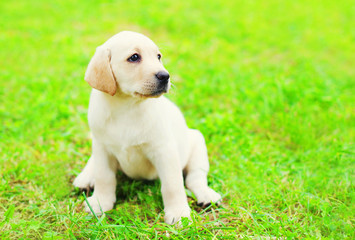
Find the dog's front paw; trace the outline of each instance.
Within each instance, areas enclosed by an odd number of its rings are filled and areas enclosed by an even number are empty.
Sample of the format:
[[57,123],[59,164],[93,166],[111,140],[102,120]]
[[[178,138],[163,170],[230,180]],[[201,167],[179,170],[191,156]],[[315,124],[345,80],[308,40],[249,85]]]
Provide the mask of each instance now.
[[212,204],[210,203],[216,203],[214,204],[219,205],[221,202],[221,195],[216,192],[212,189],[209,187],[202,191],[199,191],[199,193],[200,194],[196,195],[197,199],[197,203],[199,206],[206,207],[207,207]]
[[82,189],[93,188],[94,186],[94,177],[90,174],[84,171],[83,171],[76,177],[73,183],[74,186],[79,188]]
[[165,223],[172,225],[180,221],[182,217],[186,217],[189,219],[191,219],[190,213],[191,215],[191,209],[187,206],[185,207],[177,208],[173,208],[165,209],[165,214],[164,219]]
[[103,214],[103,213],[112,209],[113,209],[113,206],[116,200],[115,197],[101,197],[99,198],[94,195],[87,199],[90,206],[90,207],[88,205],[86,201],[85,201],[84,205],[85,207],[85,211],[89,213],[92,213],[91,209],[92,209],[95,214],[99,216]]

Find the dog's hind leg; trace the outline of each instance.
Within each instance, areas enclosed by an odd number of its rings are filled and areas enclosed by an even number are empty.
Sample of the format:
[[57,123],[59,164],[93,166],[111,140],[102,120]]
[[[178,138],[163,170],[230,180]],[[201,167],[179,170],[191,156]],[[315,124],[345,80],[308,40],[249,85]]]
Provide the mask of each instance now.
[[189,159],[187,164],[184,170],[186,174],[185,184],[187,188],[193,192],[197,199],[198,205],[205,207],[213,203],[219,204],[221,200],[221,195],[217,193],[212,189],[208,187],[207,179],[207,175],[209,170],[209,165],[206,144],[203,135],[197,130],[190,129],[189,136],[191,143],[191,150]]

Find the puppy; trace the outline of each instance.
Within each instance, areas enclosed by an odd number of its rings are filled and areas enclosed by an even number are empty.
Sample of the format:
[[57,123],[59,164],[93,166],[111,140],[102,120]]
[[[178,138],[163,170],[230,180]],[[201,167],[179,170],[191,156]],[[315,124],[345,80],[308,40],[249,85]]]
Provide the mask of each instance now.
[[[74,181],[74,186],[81,188],[94,187],[93,195],[87,199],[95,214],[100,215],[104,212],[112,209],[116,199],[115,193],[116,187],[116,171],[120,170],[128,176],[135,179],[160,179],[165,214],[164,219],[166,223],[173,224],[179,221],[182,217],[191,217],[184,186],[183,172],[186,176],[185,181],[186,187],[192,191],[196,197],[199,204],[206,206],[212,202],[218,203],[222,197],[207,185],[207,175],[209,167],[206,145],[202,134],[197,130],[189,129],[180,110],[170,101],[161,95],[168,92],[170,85],[170,77],[161,60],[162,56],[157,46],[147,37],[139,33],[124,31],[115,35],[97,49],[89,64],[85,75],[85,79],[93,89],[91,94],[88,112],[89,125],[92,132],[92,154],[83,170]],[[90,212],[89,208],[85,203],[85,211]]]

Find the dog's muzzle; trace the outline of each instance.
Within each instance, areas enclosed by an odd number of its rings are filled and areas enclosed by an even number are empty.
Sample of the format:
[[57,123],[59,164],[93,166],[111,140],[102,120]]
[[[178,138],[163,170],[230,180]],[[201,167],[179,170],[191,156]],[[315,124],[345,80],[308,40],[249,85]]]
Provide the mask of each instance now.
[[169,80],[170,76],[168,72],[163,71],[159,71],[156,75],[155,73],[156,80],[156,84],[154,84],[154,88],[150,87],[149,86],[150,93],[144,93],[135,92],[135,96],[136,95],[140,97],[158,97],[165,93],[167,93],[169,88]]

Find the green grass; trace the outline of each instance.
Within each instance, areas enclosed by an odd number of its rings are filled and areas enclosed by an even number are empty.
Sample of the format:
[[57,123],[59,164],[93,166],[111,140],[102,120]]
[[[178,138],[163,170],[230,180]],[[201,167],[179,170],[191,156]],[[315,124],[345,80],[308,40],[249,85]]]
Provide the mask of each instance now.
[[[0,176],[0,239],[57,239],[174,238],[208,239],[217,238],[237,238],[264,239],[268,237],[340,239],[354,239],[355,209],[354,192],[355,146],[354,142],[355,62],[355,7],[351,0],[325,1],[201,1],[22,1],[0,1]],[[129,180],[124,175],[118,175],[117,204],[114,209],[98,220],[82,211],[83,195],[72,186],[72,180],[82,169],[90,154],[91,147],[86,117],[90,88],[83,78],[86,67],[96,47],[120,30],[133,30],[146,34],[161,47],[166,67],[172,75],[175,86],[168,97],[180,106],[190,127],[201,129],[208,144],[211,167],[209,178],[210,185],[225,196],[223,206],[203,212],[190,197],[194,223],[178,228],[164,224],[159,181],[147,182]]]

